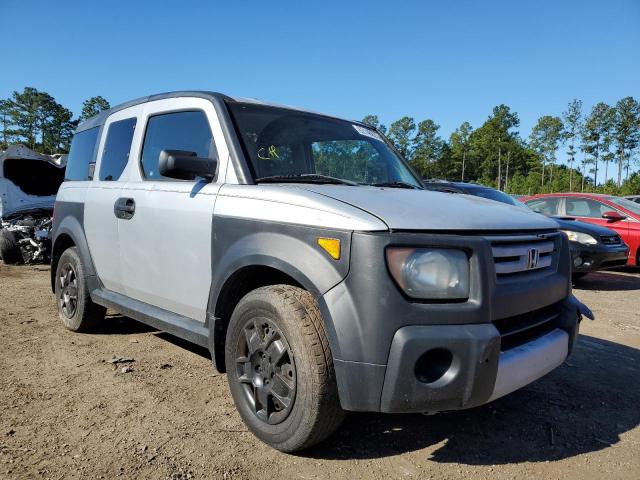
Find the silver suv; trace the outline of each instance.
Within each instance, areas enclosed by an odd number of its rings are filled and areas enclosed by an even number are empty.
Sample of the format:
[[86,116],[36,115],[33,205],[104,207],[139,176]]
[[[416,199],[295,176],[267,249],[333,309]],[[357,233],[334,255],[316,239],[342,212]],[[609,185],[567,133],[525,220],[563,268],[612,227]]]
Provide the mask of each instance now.
[[435,412],[472,407],[486,403],[534,381],[564,362],[576,341],[581,314],[589,311],[571,295],[568,241],[552,219],[480,198],[425,191],[421,181],[382,134],[368,125],[301,110],[208,92],[177,92],[138,99],[99,114],[79,125],[73,140],[65,179],[56,198],[54,217],[51,280],[62,322],[72,331],[86,331],[100,325],[107,308],[209,348],[215,369],[227,373],[230,390],[242,419],[258,438],[282,451],[302,450],[328,437],[340,424],[346,411]]

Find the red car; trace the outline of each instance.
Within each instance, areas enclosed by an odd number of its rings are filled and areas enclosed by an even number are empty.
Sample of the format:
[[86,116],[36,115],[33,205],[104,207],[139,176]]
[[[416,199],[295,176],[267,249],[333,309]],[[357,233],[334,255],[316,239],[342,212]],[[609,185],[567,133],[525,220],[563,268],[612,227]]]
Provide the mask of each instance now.
[[533,210],[548,215],[556,215],[573,217],[582,221],[606,227],[617,232],[629,247],[629,253],[627,265],[634,266],[640,265],[640,204],[634,202],[627,199],[608,195],[585,193],[559,193],[555,194],[543,194],[522,197],[518,199],[525,203]]

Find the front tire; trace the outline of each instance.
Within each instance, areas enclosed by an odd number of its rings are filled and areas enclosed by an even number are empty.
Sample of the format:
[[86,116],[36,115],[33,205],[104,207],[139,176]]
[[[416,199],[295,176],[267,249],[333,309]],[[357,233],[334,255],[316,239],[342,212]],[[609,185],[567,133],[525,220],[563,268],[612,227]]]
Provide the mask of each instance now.
[[58,262],[56,270],[55,293],[59,315],[66,328],[75,332],[88,332],[94,330],[99,322],[104,319],[106,308],[96,304],[91,300],[85,274],[84,267],[75,246],[63,251]]
[[236,406],[245,424],[260,440],[281,451],[292,452],[307,448],[324,440],[339,427],[345,414],[340,407],[333,363],[322,319],[316,302],[311,294],[301,289],[287,285],[276,285],[256,289],[241,299],[232,314],[226,339],[225,356],[229,386]]

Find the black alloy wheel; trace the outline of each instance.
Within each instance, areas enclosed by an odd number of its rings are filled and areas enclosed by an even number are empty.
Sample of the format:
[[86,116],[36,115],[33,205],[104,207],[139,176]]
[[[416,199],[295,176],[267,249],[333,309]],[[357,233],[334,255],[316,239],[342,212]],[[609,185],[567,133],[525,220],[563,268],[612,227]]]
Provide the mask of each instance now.
[[279,424],[285,420],[292,410],[296,395],[296,375],[295,362],[290,346],[281,331],[269,319],[262,317],[255,317],[246,322],[243,328],[243,333],[238,340],[236,361],[237,381],[241,386],[247,402],[256,416],[262,421],[271,425]]
[[58,295],[59,311],[65,316],[70,319],[75,315],[78,304],[78,282],[77,275],[73,266],[71,263],[67,263],[61,266],[59,275],[60,289],[59,287]]

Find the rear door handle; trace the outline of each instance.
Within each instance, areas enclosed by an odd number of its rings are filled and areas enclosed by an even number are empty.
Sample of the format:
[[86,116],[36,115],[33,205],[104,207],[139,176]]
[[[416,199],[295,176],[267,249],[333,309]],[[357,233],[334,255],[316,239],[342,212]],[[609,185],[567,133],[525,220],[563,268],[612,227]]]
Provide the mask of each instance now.
[[135,200],[132,198],[127,198],[123,197],[117,199],[114,205],[114,213],[117,218],[127,220],[132,218],[135,212]]

